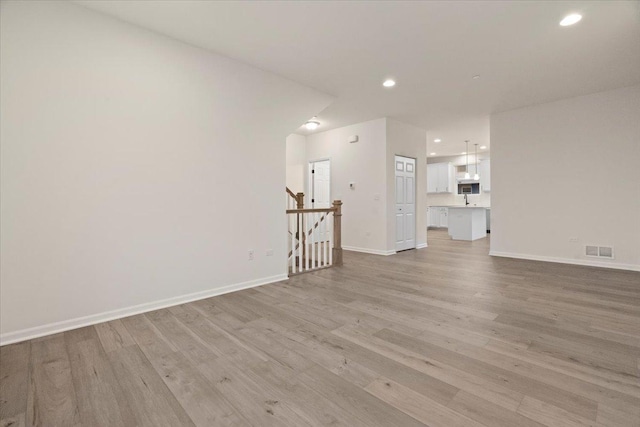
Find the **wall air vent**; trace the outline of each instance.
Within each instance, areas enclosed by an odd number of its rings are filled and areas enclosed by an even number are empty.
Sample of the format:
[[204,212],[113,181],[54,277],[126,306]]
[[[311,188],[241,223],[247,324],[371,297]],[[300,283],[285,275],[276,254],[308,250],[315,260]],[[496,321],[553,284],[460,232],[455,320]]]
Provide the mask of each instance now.
[[591,257],[595,257],[612,259],[614,258],[613,253],[613,247],[587,245],[585,248],[585,255]]
[[598,257],[598,247],[596,246],[591,246],[587,245],[586,248],[586,256]]
[[603,257],[612,259],[613,257],[613,248],[611,247],[601,247],[603,246],[599,247],[599,257]]

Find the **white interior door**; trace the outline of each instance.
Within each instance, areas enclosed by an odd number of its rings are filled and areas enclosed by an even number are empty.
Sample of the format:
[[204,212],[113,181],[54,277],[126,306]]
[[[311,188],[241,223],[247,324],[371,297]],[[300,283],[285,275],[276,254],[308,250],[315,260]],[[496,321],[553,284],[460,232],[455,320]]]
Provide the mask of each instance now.
[[[309,188],[308,199],[305,195],[305,207],[318,208],[331,208],[330,183],[330,160],[324,160],[322,161],[310,162],[309,167]],[[330,239],[330,231],[327,226],[328,222],[328,218],[326,216],[324,220],[315,232],[318,241],[328,242]]]
[[331,208],[330,191],[330,160],[322,160],[324,161],[310,162],[309,167],[309,190],[308,197],[305,197],[305,205],[309,204],[311,208]]
[[415,186],[416,166],[415,159],[399,156],[395,156],[395,182],[396,204],[396,251],[411,249],[416,247],[415,238],[415,226],[416,222],[415,209],[416,190]]

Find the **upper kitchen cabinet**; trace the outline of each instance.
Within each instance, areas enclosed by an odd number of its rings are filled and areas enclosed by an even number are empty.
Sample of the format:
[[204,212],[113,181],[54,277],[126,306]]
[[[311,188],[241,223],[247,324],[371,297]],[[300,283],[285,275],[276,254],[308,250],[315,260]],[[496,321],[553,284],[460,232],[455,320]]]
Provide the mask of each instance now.
[[455,172],[454,167],[451,163],[435,163],[431,164],[427,164],[427,193],[453,193],[454,191]]
[[479,166],[479,170],[481,190],[484,192],[491,192],[490,165],[490,159],[480,160]]

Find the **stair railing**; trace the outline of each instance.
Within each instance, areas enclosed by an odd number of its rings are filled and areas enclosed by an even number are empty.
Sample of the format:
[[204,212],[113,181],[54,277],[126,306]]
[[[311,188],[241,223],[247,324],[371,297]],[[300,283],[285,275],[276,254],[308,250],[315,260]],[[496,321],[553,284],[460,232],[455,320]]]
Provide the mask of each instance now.
[[289,274],[297,274],[342,264],[341,227],[341,209],[342,203],[339,199],[334,201],[331,208],[324,208],[304,209],[304,196],[301,192],[292,197],[292,192],[288,191],[288,198],[296,200],[296,209],[286,209],[289,226],[289,247],[288,260]]

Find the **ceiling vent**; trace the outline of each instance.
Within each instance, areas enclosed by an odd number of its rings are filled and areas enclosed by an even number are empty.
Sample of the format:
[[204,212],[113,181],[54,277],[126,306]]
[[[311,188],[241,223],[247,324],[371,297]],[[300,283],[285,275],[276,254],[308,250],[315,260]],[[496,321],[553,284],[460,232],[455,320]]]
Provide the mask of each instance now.
[[601,258],[614,259],[613,251],[613,247],[587,245],[585,248],[585,255],[589,257],[597,257]]

